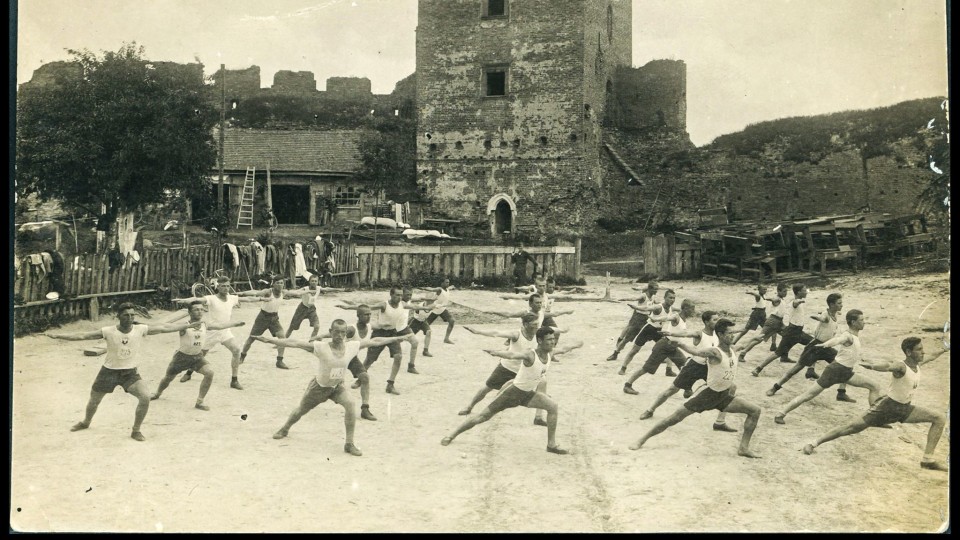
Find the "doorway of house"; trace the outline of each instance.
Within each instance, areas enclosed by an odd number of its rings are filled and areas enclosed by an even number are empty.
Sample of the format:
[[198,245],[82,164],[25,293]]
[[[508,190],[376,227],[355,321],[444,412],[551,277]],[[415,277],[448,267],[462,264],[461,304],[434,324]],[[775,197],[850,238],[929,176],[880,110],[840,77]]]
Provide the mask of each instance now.
[[510,205],[504,200],[500,200],[495,208],[494,217],[495,221],[494,225],[495,235],[501,235],[512,231],[512,213]]
[[272,185],[273,210],[279,224],[309,224],[310,192],[309,186],[300,186]]

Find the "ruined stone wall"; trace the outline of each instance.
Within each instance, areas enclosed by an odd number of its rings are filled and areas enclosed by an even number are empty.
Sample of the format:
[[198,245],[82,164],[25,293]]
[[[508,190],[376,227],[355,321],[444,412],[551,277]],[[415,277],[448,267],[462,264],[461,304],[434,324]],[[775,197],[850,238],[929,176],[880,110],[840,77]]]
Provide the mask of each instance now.
[[[244,99],[258,95],[261,90],[260,70],[259,66],[253,65],[251,67],[239,70],[225,70],[225,96],[228,103],[235,100],[242,102]],[[221,79],[224,75],[219,68],[211,77],[216,84],[211,85],[211,92],[215,95],[215,99],[220,100]]]
[[83,73],[82,68],[78,62],[68,61],[56,61],[42,65],[34,71],[30,80],[22,85],[27,87],[40,88],[47,86],[56,85],[69,80],[77,80],[82,77]]
[[326,97],[331,99],[346,100],[368,100],[372,97],[371,82],[368,78],[354,77],[328,77],[326,83]]
[[311,95],[318,92],[315,78],[313,72],[307,71],[298,71],[282,70],[275,73],[271,89],[276,93],[281,94],[304,95],[302,94]]
[[665,128],[681,131],[686,131],[686,64],[679,60],[654,60],[639,68],[624,67],[617,70],[613,79],[613,91],[610,96],[605,124],[627,129],[656,129]]

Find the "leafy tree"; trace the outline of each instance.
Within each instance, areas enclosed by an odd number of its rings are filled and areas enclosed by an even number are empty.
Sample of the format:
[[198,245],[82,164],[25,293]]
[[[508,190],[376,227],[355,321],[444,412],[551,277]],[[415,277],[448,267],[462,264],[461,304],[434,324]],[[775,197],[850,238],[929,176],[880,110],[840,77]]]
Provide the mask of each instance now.
[[116,52],[104,51],[101,57],[87,50],[68,50],[82,69],[81,76],[66,78],[53,86],[22,86],[17,101],[16,166],[17,193],[20,197],[33,192],[46,199],[55,199],[93,214],[100,214],[100,204],[105,205],[109,217],[131,213],[149,204],[165,202],[172,194],[189,197],[202,191],[216,162],[216,147],[211,130],[219,115],[207,99],[201,71],[195,78],[182,71],[159,68],[143,57],[143,48],[133,43],[124,45]]
[[416,181],[416,127],[415,120],[398,116],[375,118],[370,122],[374,130],[365,133],[360,142],[360,153],[362,165],[357,177],[369,183],[372,191],[384,190],[386,197],[397,202],[405,202],[419,197],[419,191]]

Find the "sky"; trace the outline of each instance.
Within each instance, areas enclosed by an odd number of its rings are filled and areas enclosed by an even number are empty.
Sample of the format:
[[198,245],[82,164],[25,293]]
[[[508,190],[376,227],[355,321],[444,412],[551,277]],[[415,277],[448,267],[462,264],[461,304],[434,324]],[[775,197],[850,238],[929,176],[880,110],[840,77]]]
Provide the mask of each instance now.
[[[945,0],[633,0],[633,66],[640,66],[654,59],[682,59],[687,65],[687,128],[693,142],[698,146],[759,121],[885,106],[912,99],[947,95],[946,15]],[[202,62],[209,76],[223,63],[228,70],[260,65],[262,87],[270,87],[276,70],[313,71],[320,91],[330,76],[369,77],[374,94],[390,93],[397,81],[414,72],[417,0],[76,0],[20,0],[17,9],[17,83],[26,82],[41,64],[71,58],[65,49],[117,50],[128,41],[144,46],[146,58],[159,61]]]

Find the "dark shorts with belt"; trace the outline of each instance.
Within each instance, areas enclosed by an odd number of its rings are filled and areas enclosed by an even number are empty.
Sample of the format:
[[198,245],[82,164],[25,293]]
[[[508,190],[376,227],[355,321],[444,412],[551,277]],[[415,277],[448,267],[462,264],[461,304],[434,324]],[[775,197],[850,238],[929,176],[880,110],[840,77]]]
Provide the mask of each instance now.
[[896,401],[885,395],[873,405],[863,417],[863,422],[870,426],[875,427],[887,424],[902,422],[906,420],[913,411],[915,407],[909,403],[904,404]]
[[835,362],[830,364],[825,368],[816,382],[820,386],[825,389],[833,385],[846,383],[854,374],[854,370]]
[[505,386],[493,401],[486,407],[493,413],[497,413],[506,409],[521,406],[526,406],[537,393],[535,390],[531,391],[524,391],[511,384]]
[[701,364],[691,359],[689,359],[674,380],[672,384],[676,387],[683,390],[692,390],[693,384],[700,380],[705,380],[708,372],[708,368],[706,364]]
[[170,377],[174,376],[183,371],[189,370],[194,371],[198,371],[208,364],[203,354],[190,355],[177,351],[167,368],[166,375]]
[[432,324],[439,316],[443,321],[448,322],[453,320],[452,316],[446,308],[439,314],[432,312],[430,314],[427,318],[426,321],[427,324]]
[[659,341],[663,336],[659,328],[657,328],[647,323],[634,339],[633,342],[637,347],[643,347],[648,341]]
[[312,378],[308,384],[300,403],[300,408],[302,412],[306,412],[329,399],[336,401],[336,398],[345,392],[342,384],[332,387],[325,387],[318,384],[315,378]]
[[806,367],[813,366],[818,360],[823,360],[829,363],[833,363],[838,351],[832,347],[820,347],[821,341],[814,339],[805,347],[799,359],[799,364]]
[[745,328],[748,331],[756,330],[758,328],[763,324],[767,317],[765,308],[753,308],[752,310]]
[[699,413],[714,409],[722,411],[732,402],[735,397],[735,386],[722,391],[717,391],[705,386],[685,402],[683,406],[693,412]]
[[425,320],[421,320],[414,318],[410,319],[408,328],[414,333],[421,332],[425,334],[430,331],[430,326]]
[[92,386],[92,390],[101,393],[112,393],[116,386],[121,386],[125,392],[130,393],[130,388],[137,382],[141,380],[137,368],[123,369],[113,369],[103,366],[99,371]]
[[669,359],[679,368],[682,368],[687,357],[678,347],[677,344],[664,337],[657,341],[647,359],[641,369],[647,373],[651,374],[655,374],[657,370],[664,360]]
[[[396,356],[401,354],[401,345],[398,341],[388,345],[374,346],[367,349],[366,363],[369,365],[376,361],[385,347],[388,349],[391,356]],[[393,329],[374,329],[369,338],[387,337],[391,337],[410,334],[414,333],[409,326],[400,331]]]
[[250,335],[255,336],[261,335],[268,329],[273,337],[281,338],[285,337],[283,328],[280,322],[278,313],[271,313],[261,310],[258,314],[253,324]]
[[496,367],[486,380],[485,385],[489,388],[499,390],[503,387],[503,385],[512,380],[516,377],[516,373],[511,371],[503,366],[504,365],[498,363]]
[[633,341],[645,325],[648,319],[648,315],[634,310],[633,313],[627,325],[626,331],[624,335],[626,340]]
[[780,356],[786,356],[793,347],[798,344],[806,345],[813,341],[812,336],[803,332],[802,327],[797,325],[789,324],[783,331],[781,340],[775,353]]
[[308,319],[311,326],[315,328],[319,327],[319,319],[317,313],[316,306],[312,305],[308,307],[301,303],[297,306],[290,324],[290,330],[298,330],[300,327],[304,319]]

